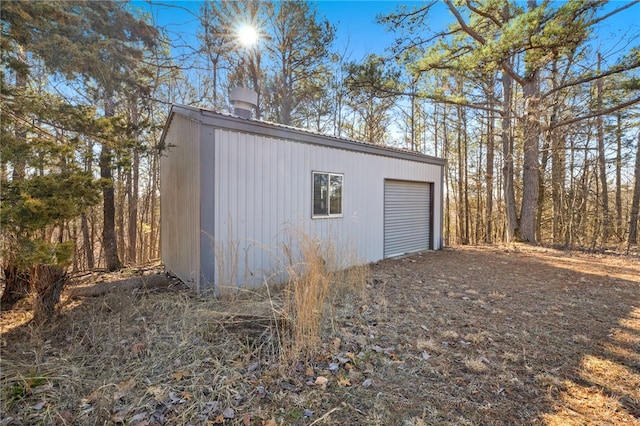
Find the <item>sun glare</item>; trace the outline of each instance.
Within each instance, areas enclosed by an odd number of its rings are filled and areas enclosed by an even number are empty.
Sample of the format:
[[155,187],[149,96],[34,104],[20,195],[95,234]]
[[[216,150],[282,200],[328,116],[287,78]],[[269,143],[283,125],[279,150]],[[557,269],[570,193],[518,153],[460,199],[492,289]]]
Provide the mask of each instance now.
[[259,37],[258,33],[255,28],[248,24],[244,24],[239,27],[238,32],[238,39],[241,44],[246,47],[250,47],[256,44]]

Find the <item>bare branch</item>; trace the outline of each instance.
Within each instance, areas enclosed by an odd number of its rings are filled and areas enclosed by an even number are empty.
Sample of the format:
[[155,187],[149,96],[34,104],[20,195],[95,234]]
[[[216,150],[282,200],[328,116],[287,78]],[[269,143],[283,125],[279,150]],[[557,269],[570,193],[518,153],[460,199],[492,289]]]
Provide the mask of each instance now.
[[483,45],[487,43],[485,38],[470,27],[466,23],[461,15],[454,5],[451,2],[451,0],[444,0],[444,2],[447,6],[458,22],[464,31],[470,36]]
[[613,75],[632,70],[640,67],[640,63],[636,62],[628,66],[618,66],[596,75],[592,75],[584,77],[583,78],[566,83],[553,88],[541,95],[542,99],[558,91],[571,87],[579,85],[593,81],[602,78]]
[[626,9],[635,5],[636,4],[640,3],[640,0],[634,0],[627,3],[623,3],[623,6],[620,7],[603,16],[593,20],[588,23],[589,26],[596,24]]
[[[451,2],[451,0],[443,0],[460,25],[465,32],[471,37],[477,41],[483,46],[487,43],[484,37],[468,26],[459,12],[456,8]],[[515,80],[521,85],[525,85],[526,81],[523,77],[518,74],[509,63],[507,59],[501,62],[501,66],[506,73]]]
[[572,124],[577,122],[596,117],[609,114],[624,108],[640,103],[640,97],[637,97],[625,102],[606,109],[599,110],[589,114],[557,122],[545,128],[544,130],[551,130],[560,127]]
[[491,107],[480,104],[470,103],[458,100],[450,99],[443,97],[429,94],[425,93],[420,93],[419,98],[423,99],[427,99],[444,104],[460,106],[467,107],[473,109],[485,111],[495,113],[501,115],[505,112],[501,109]]
[[488,13],[486,13],[477,8],[473,7],[470,0],[466,0],[467,7],[472,11],[477,14],[485,18],[490,20],[495,23],[497,27],[502,28],[502,22],[501,22],[492,15]]

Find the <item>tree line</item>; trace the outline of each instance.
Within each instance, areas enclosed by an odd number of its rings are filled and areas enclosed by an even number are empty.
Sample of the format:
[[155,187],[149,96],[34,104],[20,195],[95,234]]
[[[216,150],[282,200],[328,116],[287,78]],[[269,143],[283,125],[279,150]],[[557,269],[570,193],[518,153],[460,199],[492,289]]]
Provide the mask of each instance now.
[[[605,46],[596,37],[597,29],[617,15],[638,9],[635,1],[625,3],[578,0],[558,3],[532,0],[525,2],[498,1],[430,2],[407,6],[377,18],[380,25],[398,36],[384,54],[352,59],[348,48],[336,49],[336,28],[320,14],[315,4],[303,1],[204,1],[191,13],[198,29],[194,38],[182,43],[170,28],[154,24],[154,4],[139,9],[129,2],[62,2],[4,1],[1,6],[1,143],[3,303],[9,304],[23,296],[40,275],[61,283],[67,270],[116,269],[159,259],[159,212],[158,161],[161,154],[160,137],[171,102],[229,111],[227,91],[236,85],[254,89],[260,98],[256,118],[348,138],[409,149],[447,159],[444,230],[446,245],[519,241],[596,249],[610,245],[637,244],[640,165],[638,106],[640,94],[638,30],[631,28]],[[250,24],[260,32],[256,46],[242,46],[236,34],[240,24]]]

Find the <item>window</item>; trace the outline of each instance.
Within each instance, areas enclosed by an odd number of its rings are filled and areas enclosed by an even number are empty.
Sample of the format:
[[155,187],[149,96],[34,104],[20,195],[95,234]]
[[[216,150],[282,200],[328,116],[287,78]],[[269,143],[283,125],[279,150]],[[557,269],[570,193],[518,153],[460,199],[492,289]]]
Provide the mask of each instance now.
[[343,174],[337,174],[318,172],[313,172],[313,217],[342,217],[342,198],[343,178]]

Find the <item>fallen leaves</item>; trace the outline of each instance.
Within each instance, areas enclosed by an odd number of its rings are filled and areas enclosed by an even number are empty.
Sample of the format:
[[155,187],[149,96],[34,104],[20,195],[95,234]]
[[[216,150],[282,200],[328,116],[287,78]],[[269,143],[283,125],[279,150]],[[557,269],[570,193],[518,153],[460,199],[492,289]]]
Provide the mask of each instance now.
[[322,376],[318,376],[315,380],[314,384],[320,386],[324,386],[327,384],[328,380],[326,377]]
[[147,348],[146,344],[142,343],[136,343],[131,346],[131,350],[133,354],[134,355],[138,357],[146,353],[147,352]]
[[184,379],[185,378],[191,377],[192,373],[190,370],[178,370],[171,374],[171,377],[176,381],[180,381]]
[[[626,328],[640,329],[627,304],[638,299],[636,286],[602,277],[602,287],[574,279],[567,285],[568,274],[561,270],[563,282],[548,284],[539,292],[541,280],[518,283],[530,273],[515,277],[508,266],[516,256],[494,258],[498,273],[470,277],[456,276],[459,266],[485,255],[475,250],[453,266],[424,262],[400,264],[396,260],[372,267],[376,276],[364,298],[341,297],[332,308],[336,316],[313,356],[292,366],[279,364],[270,323],[234,322],[233,327],[223,327],[227,315],[211,314],[232,305],[246,311],[254,308],[244,299],[214,302],[188,294],[150,294],[142,298],[111,294],[105,297],[111,309],[102,309],[101,299],[84,300],[81,307],[61,315],[55,329],[41,331],[43,341],[12,335],[11,350],[4,353],[9,378],[3,376],[0,424],[68,424],[125,424],[135,426],[183,425],[264,426],[343,424],[399,424],[413,416],[425,424],[494,423],[526,424],[538,419],[540,398],[553,397],[552,403],[564,404],[559,384],[526,378],[561,367],[554,377],[580,380],[577,353],[595,348],[602,336],[612,346],[617,335],[606,336],[624,320]],[[462,251],[433,253],[437,262],[451,263]],[[470,288],[487,297],[490,310],[478,304],[479,297]],[[35,371],[52,376],[41,380],[29,379]],[[6,397],[13,387],[18,388],[11,407]],[[596,312],[596,320],[588,321],[605,301],[609,309]],[[430,411],[422,413],[424,398],[429,399]],[[563,322],[572,313],[581,321]],[[549,315],[532,316],[538,308]],[[342,412],[326,412],[338,404]],[[636,271],[639,267],[626,263],[624,267]],[[534,267],[549,270],[548,262]],[[120,320],[118,327],[113,327],[115,314]],[[452,404],[469,409],[452,410]],[[624,415],[625,405],[614,416]],[[560,309],[566,315],[558,321]]]
[[337,381],[339,385],[345,387],[349,387],[351,386],[351,382],[349,379],[349,378],[342,376],[338,376]]
[[147,386],[146,393],[152,395],[156,400],[160,400],[166,393],[166,392],[165,388],[159,385],[155,385],[151,386]]
[[122,381],[117,384],[117,390],[113,396],[113,400],[115,401],[119,400],[124,397],[134,389],[137,383],[135,379],[132,377],[128,379],[123,381]]

